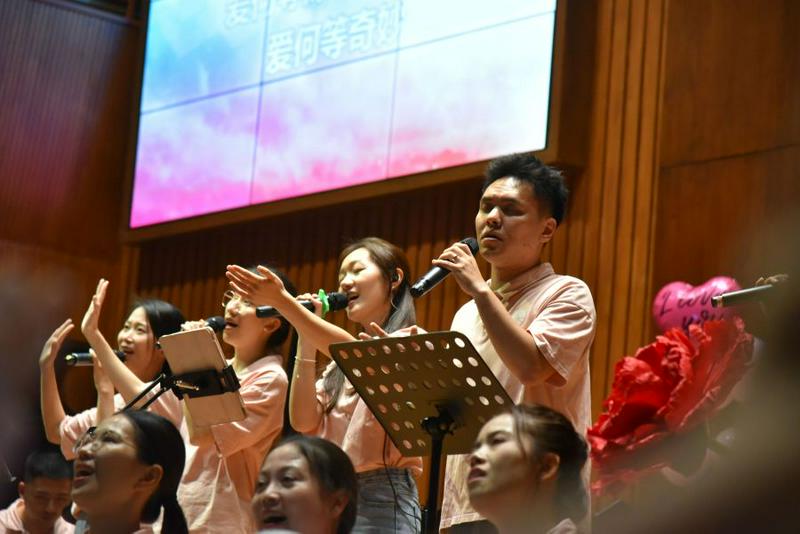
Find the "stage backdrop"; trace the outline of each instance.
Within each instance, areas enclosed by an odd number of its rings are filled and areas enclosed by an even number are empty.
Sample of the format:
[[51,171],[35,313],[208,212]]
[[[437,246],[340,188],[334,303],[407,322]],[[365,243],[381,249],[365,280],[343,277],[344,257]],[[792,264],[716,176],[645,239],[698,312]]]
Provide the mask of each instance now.
[[132,228],[362,184],[488,159],[510,151],[539,150],[546,145],[556,0],[436,0],[281,0],[275,1],[159,0],[150,2],[130,224]]

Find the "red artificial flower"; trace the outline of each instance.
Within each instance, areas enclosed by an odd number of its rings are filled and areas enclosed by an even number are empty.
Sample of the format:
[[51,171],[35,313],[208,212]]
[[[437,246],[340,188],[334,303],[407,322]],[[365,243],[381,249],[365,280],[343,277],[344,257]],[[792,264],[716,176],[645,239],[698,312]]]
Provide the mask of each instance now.
[[714,414],[746,371],[752,354],[752,336],[746,333],[742,319],[736,318],[730,320],[708,321],[701,326],[691,324],[688,335],[676,327],[657,337],[656,341],[638,350],[633,357],[625,356],[615,367],[615,377],[611,392],[604,404],[604,411],[588,432],[593,464],[598,476],[592,486],[594,493],[602,493],[610,488],[616,488],[649,472],[671,464],[668,447],[653,446],[666,439],[686,436]]

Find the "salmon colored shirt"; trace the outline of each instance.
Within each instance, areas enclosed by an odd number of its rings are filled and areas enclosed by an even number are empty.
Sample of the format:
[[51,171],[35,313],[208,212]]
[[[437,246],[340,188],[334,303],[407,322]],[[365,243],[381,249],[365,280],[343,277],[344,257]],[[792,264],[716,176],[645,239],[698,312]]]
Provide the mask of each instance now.
[[[418,457],[403,457],[375,417],[346,378],[343,391],[336,406],[328,413],[322,415],[317,428],[309,433],[336,443],[347,453],[358,473],[384,468],[384,466],[410,469],[415,477],[422,473],[422,459]],[[322,377],[316,383],[316,400],[322,407],[326,406],[330,398],[323,386],[323,380],[337,365],[332,361],[325,370]]]
[[[555,371],[554,375],[542,384],[525,385],[505,366],[488,337],[474,300],[467,303],[456,314],[450,328],[466,335],[515,403],[536,403],[548,406],[564,414],[573,423],[580,434],[584,436],[591,423],[591,409],[589,363],[589,351],[595,332],[596,314],[591,293],[584,282],[576,278],[555,274],[550,263],[541,263],[495,291],[515,321],[529,332],[540,353]],[[454,525],[483,519],[469,504],[466,481],[469,468],[466,455],[451,455],[447,460],[440,528],[444,529]],[[583,472],[588,483],[589,468]]]
[[[75,457],[73,450],[76,441],[81,438],[90,427],[97,426],[97,408],[91,408],[72,416],[64,417],[59,426],[60,444],[63,456],[68,460]],[[167,391],[151,404],[149,409],[168,419],[179,429],[183,416],[182,406],[179,400],[171,391]],[[127,404],[121,394],[117,393],[113,399],[115,413],[124,408]],[[148,399],[156,394],[157,387],[144,398]]]
[[237,375],[241,386],[239,391],[245,406],[246,418],[240,421],[210,426],[214,444],[197,446],[190,443],[187,424],[184,420],[179,427],[186,446],[186,463],[178,494],[178,500],[185,514],[190,532],[197,533],[247,533],[256,531],[250,507],[260,466],[273,443],[281,435],[288,382],[287,376],[281,364],[281,356],[268,356],[258,360]]
[[[25,534],[29,532],[24,527],[20,510],[23,505],[22,499],[18,498],[7,508],[0,511],[0,533],[9,533],[16,532]],[[55,521],[52,531],[53,534],[72,534],[74,531],[74,526],[60,517]]]

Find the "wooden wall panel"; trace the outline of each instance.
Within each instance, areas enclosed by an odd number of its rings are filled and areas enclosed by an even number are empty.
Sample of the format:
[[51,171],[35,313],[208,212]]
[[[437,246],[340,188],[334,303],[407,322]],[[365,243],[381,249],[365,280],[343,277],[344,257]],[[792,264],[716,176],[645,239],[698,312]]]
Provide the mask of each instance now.
[[596,415],[613,379],[613,364],[641,344],[645,338],[642,316],[648,305],[653,246],[655,187],[658,171],[656,146],[659,133],[659,111],[667,4],[661,0],[637,1],[616,0],[598,3],[594,87],[594,106],[587,127],[590,143],[587,164],[575,187],[574,209],[567,224],[570,247],[577,249],[567,256],[569,262],[562,270],[586,280],[593,292],[598,316],[598,325],[591,360],[593,410]]
[[[79,323],[100,275],[120,280],[137,267],[130,250],[119,247],[118,231],[133,77],[133,54],[137,30],[119,21],[32,0],[3,0],[0,5],[0,303],[5,325],[0,331],[0,400],[3,422],[0,449],[18,475],[27,452],[44,441],[39,416],[38,387],[39,381],[38,356],[45,339],[67,316]],[[68,409],[79,410],[93,404],[91,374],[84,369],[62,374],[62,394]],[[114,337],[126,303],[111,296],[102,323],[104,330]],[[70,343],[83,341],[78,331],[72,334]]]
[[791,0],[772,1],[740,0],[729,2],[671,0],[668,36],[669,48],[666,64],[661,171],[658,198],[658,225],[653,280],[654,290],[671,281],[683,280],[697,285],[718,274],[732,274],[743,286],[751,285],[758,276],[781,269],[767,260],[767,227],[788,212],[797,213],[800,202],[798,155],[800,148],[800,49],[797,32],[800,27],[800,4]]
[[[320,288],[335,290],[338,285],[338,256],[341,249],[351,240],[370,235],[378,235],[402,247],[407,253],[414,279],[429,269],[431,259],[449,244],[474,233],[474,213],[480,193],[480,181],[476,179],[466,183],[451,184],[385,197],[287,215],[198,233],[169,237],[141,244],[139,259],[142,265],[134,290],[137,294],[158,296],[172,301],[191,317],[201,317],[217,312],[220,298],[226,287],[224,272],[228,263],[248,265],[268,261],[285,270],[300,292],[315,291]],[[455,311],[466,299],[453,280],[443,284],[417,303],[418,321],[429,329],[447,328]],[[345,326],[343,316],[334,319]]]
[[0,4],[0,68],[3,75],[0,92],[3,126],[0,130],[0,177],[0,213],[2,217],[0,237],[21,242],[32,243],[81,255],[108,256],[118,254],[118,230],[134,71],[133,58],[137,32],[129,26],[50,5],[28,0],[8,0]]
[[670,4],[669,49],[666,65],[668,83],[665,87],[662,164],[666,166],[754,152],[800,142],[800,47],[797,42],[800,25],[800,4],[794,0],[672,0]]
[[[3,121],[0,138],[0,239],[22,245],[14,255],[19,262],[28,250],[31,269],[46,257],[75,258],[58,262],[77,279],[95,278],[102,272],[115,274],[122,267],[118,231],[121,210],[122,188],[134,74],[133,56],[137,34],[136,29],[121,22],[30,0],[9,0],[0,4],[0,106]],[[112,298],[108,306],[119,316],[125,304]],[[103,317],[110,323],[117,324],[118,318]]]
[[659,186],[659,216],[657,261],[653,277],[655,289],[675,280],[683,280],[697,285],[716,275],[734,276],[744,288],[752,284],[760,276],[784,271],[787,267],[769,261],[775,256],[769,252],[774,237],[764,232],[776,225],[790,212],[797,213],[800,200],[800,145],[664,169]]

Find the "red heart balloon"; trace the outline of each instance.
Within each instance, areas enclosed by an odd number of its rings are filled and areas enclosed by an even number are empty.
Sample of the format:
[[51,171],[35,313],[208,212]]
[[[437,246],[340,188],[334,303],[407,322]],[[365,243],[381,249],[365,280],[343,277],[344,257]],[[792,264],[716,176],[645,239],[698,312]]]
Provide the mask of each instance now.
[[657,293],[652,305],[652,315],[660,331],[663,332],[673,327],[680,327],[687,330],[690,324],[701,324],[706,321],[731,317],[735,315],[730,308],[712,308],[711,298],[723,293],[741,289],[738,283],[733,278],[725,276],[719,276],[710,279],[699,287],[680,281],[672,282],[666,285]]

